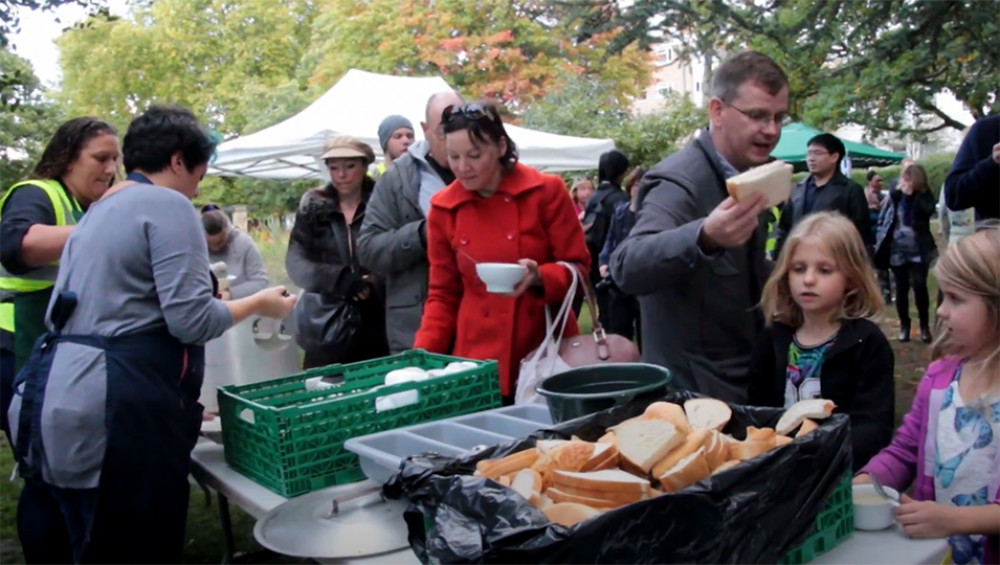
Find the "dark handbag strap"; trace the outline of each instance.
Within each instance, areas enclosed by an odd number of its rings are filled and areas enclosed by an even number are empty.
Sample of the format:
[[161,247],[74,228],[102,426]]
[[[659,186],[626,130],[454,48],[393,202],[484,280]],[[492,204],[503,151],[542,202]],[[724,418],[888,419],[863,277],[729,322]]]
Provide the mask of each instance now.
[[596,295],[590,281],[588,276],[582,272],[582,266],[578,264],[573,264],[573,268],[575,269],[580,285],[584,292],[584,297],[587,302],[593,324],[592,333],[597,349],[597,355],[600,360],[605,361],[611,358],[611,354],[605,331],[599,321],[597,308]]

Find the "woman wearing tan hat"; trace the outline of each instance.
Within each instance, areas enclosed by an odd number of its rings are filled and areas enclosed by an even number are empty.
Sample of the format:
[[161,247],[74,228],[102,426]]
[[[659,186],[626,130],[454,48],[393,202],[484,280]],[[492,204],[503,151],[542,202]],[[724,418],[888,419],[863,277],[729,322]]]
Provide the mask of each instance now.
[[322,156],[332,181],[323,187],[309,190],[301,199],[286,258],[286,270],[292,281],[304,291],[296,311],[297,341],[305,351],[304,369],[365,360],[389,354],[384,326],[384,290],[382,280],[359,263],[355,252],[357,236],[364,218],[365,208],[374,187],[374,181],[366,175],[367,168],[374,160],[374,152],[368,145],[356,139],[344,136],[327,141]]

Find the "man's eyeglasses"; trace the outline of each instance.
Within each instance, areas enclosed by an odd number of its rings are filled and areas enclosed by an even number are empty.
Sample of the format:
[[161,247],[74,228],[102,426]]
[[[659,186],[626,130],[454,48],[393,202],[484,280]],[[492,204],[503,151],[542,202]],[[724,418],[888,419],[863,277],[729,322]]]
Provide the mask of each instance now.
[[783,112],[774,114],[761,110],[744,110],[722,99],[724,104],[737,111],[762,127],[766,127],[772,124],[776,124],[780,126],[788,125],[790,118],[788,114]]

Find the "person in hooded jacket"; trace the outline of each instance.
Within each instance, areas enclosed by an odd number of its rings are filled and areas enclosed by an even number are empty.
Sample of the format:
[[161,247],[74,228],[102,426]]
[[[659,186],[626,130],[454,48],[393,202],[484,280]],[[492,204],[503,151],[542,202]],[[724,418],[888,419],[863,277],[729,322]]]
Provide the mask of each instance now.
[[374,161],[374,153],[370,146],[352,137],[341,136],[327,142],[322,158],[328,167],[331,182],[323,187],[309,190],[300,201],[286,256],[286,269],[291,281],[306,292],[319,294],[332,300],[346,300],[355,304],[360,312],[360,329],[350,343],[325,343],[318,347],[305,348],[304,370],[336,363],[347,363],[367,360],[388,354],[384,314],[384,285],[381,279],[361,264],[356,251],[356,243],[375,182],[366,174],[367,167]]

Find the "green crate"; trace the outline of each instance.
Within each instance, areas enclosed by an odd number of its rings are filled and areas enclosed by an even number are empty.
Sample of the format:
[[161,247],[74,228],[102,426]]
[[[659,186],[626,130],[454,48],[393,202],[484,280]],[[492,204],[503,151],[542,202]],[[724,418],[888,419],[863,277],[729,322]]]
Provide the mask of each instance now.
[[802,545],[788,553],[777,563],[781,565],[800,565],[810,562],[818,556],[832,549],[853,533],[854,529],[854,512],[851,477],[848,472],[833,491],[828,499],[824,508],[817,517],[814,533],[810,535]]
[[[402,354],[358,363],[333,365],[261,383],[220,387],[218,395],[225,460],[234,469],[280,495],[291,497],[326,487],[364,479],[356,455],[342,448],[345,441],[358,436],[495,408],[501,405],[497,362],[478,361],[414,350]],[[382,386],[388,371],[412,366],[438,370],[453,361],[474,361],[478,367],[421,381]],[[381,412],[375,411],[376,398],[410,390],[417,390],[420,398],[416,403]],[[335,387],[322,390],[306,390],[304,381],[314,377],[343,377]]]

